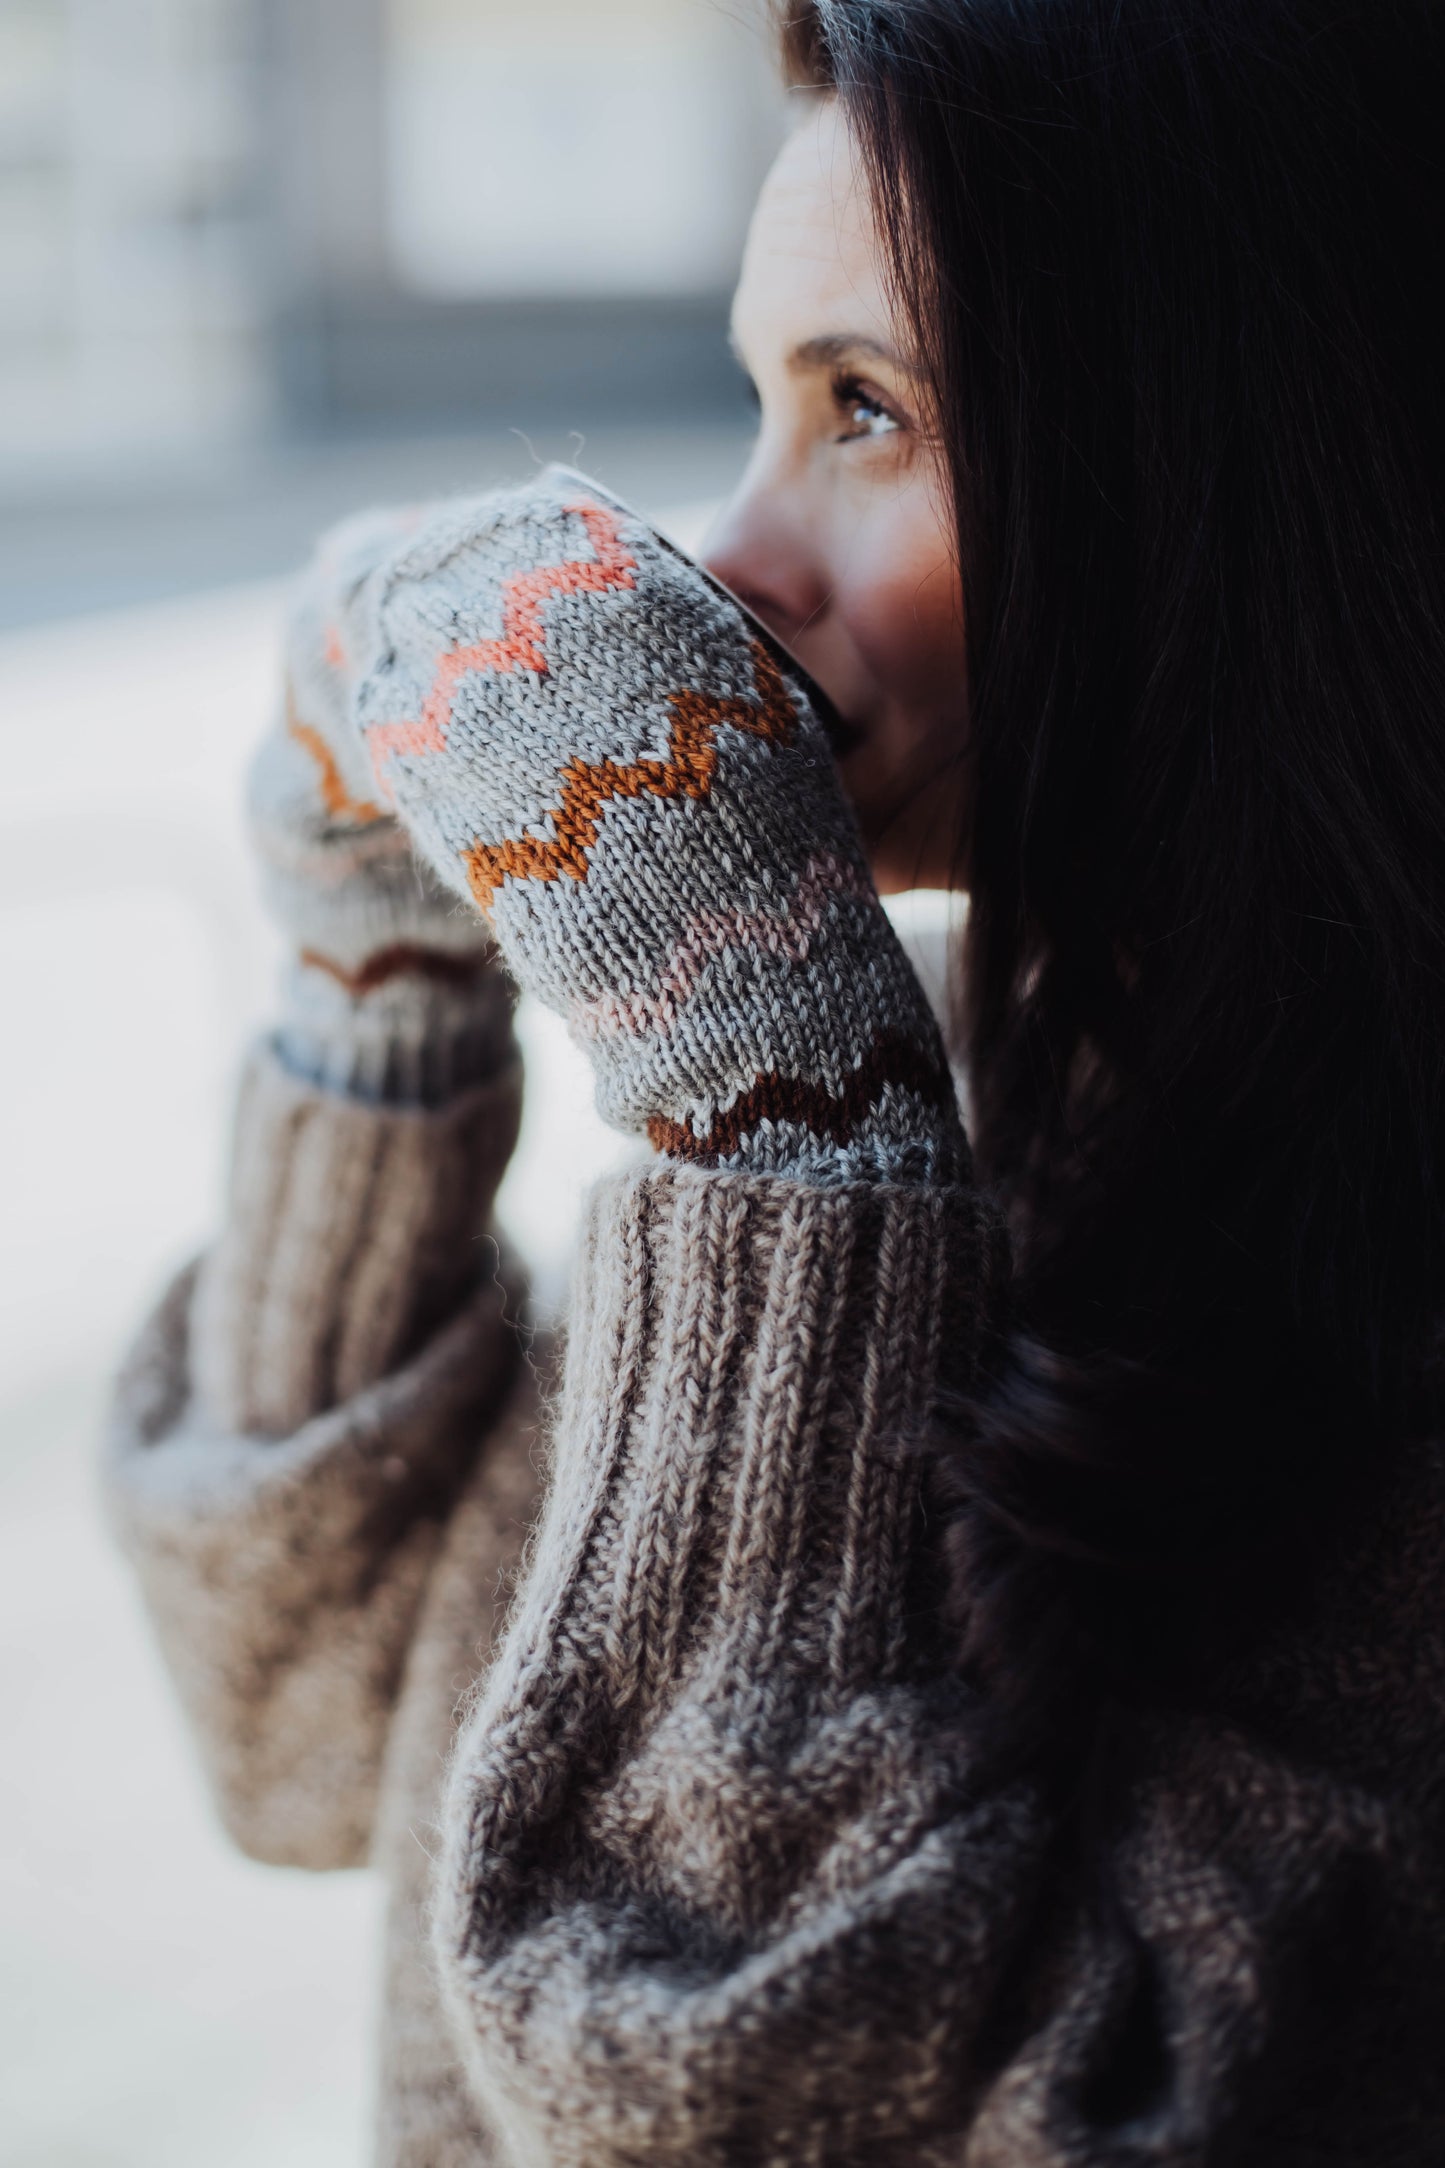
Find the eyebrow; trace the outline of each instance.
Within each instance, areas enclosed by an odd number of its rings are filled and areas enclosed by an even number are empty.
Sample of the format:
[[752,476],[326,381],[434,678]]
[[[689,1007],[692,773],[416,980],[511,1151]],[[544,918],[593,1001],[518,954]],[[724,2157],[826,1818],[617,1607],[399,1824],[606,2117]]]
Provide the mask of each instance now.
[[791,373],[803,373],[813,370],[833,367],[850,358],[866,358],[884,362],[910,375],[917,373],[915,365],[884,342],[863,333],[833,333],[811,338],[794,347],[788,357],[787,365]]
[[[819,335],[802,341],[791,350],[787,358],[789,373],[798,374],[835,367],[849,358],[873,359],[891,365],[903,373],[915,377],[920,374],[917,365],[877,338],[862,332],[841,332]],[[730,333],[729,344],[740,367],[745,366],[736,340]]]

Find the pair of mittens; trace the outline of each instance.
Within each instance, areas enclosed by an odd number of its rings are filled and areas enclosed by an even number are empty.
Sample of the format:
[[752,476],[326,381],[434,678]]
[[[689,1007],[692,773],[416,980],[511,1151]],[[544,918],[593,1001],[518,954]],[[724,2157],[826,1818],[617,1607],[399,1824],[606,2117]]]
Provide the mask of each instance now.
[[350,610],[349,741],[337,765],[347,791],[398,817],[439,881],[489,923],[512,975],[562,1016],[592,1062],[602,1116],[678,1162],[836,1180],[954,1180],[968,1163],[952,1082],[934,1017],[876,896],[829,748],[823,703],[802,672],[734,599],[634,513],[584,477],[550,467],[525,487],[431,507],[357,587]]

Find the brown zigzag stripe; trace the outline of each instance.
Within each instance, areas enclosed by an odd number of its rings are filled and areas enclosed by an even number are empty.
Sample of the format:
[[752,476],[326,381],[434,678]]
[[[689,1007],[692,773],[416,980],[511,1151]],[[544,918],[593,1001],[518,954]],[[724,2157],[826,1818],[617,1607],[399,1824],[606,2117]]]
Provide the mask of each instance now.
[[552,813],[552,838],[514,837],[495,845],[475,843],[464,857],[469,884],[480,908],[487,911],[497,887],[506,877],[553,880],[564,874],[582,882],[587,874],[587,852],[597,838],[602,807],[610,800],[648,793],[662,799],[677,797],[703,798],[710,791],[717,764],[716,733],[723,724],[772,742],[785,742],[796,722],[795,710],[777,664],[759,641],[752,644],[758,701],[722,699],[684,690],[670,696],[672,721],[667,757],[630,763],[570,761],[562,771],[559,803]]
[[670,1157],[710,1166],[738,1151],[742,1138],[768,1120],[798,1124],[841,1145],[846,1144],[889,1083],[914,1093],[930,1108],[949,1109],[956,1103],[953,1084],[947,1069],[912,1039],[888,1033],[876,1039],[861,1063],[849,1078],[840,1097],[813,1081],[781,1077],[776,1071],[762,1074],[729,1108],[715,1117],[706,1135],[700,1138],[689,1125],[654,1115],[646,1130],[654,1148]]
[[481,956],[461,956],[408,943],[399,943],[377,950],[352,970],[314,949],[302,948],[299,960],[304,965],[327,973],[354,996],[362,996],[397,976],[412,974],[462,989],[470,985],[490,962],[493,951]]

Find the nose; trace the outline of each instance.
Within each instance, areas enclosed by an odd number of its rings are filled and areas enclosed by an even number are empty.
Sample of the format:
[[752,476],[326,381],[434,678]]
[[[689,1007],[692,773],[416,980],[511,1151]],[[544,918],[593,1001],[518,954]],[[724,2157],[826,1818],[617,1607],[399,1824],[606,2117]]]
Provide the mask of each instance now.
[[821,554],[809,533],[806,513],[794,492],[786,492],[778,483],[750,472],[714,519],[702,543],[701,562],[783,641],[793,643],[804,629],[816,626],[826,607],[829,589]]

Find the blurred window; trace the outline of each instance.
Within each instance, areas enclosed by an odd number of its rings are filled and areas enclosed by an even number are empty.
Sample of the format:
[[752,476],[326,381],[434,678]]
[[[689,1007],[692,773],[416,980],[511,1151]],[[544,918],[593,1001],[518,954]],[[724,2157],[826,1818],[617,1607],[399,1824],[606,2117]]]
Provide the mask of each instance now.
[[660,406],[735,419],[736,381],[723,349],[723,319],[752,195],[780,131],[781,100],[755,0],[95,0],[0,0],[0,492],[118,469],[128,482],[161,454],[211,458],[284,418],[305,425],[535,417],[535,409],[653,419]]
[[0,0],[0,480],[42,481],[227,435],[253,424],[266,399],[253,347],[261,305],[254,250],[255,192],[254,0]]
[[713,292],[730,284],[759,162],[760,42],[750,26],[705,0],[549,0],[520,11],[507,0],[390,0],[386,54],[387,236],[392,265],[403,284],[421,292],[450,296]]

